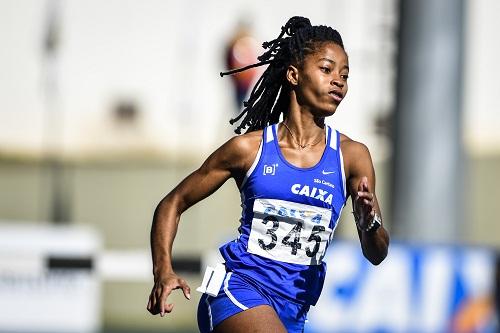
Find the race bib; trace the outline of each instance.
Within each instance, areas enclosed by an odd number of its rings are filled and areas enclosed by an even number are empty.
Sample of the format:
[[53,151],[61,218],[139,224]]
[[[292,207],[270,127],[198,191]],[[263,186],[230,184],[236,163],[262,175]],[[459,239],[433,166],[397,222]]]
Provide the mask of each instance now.
[[319,265],[322,261],[333,230],[329,228],[331,213],[330,209],[298,203],[272,199],[256,199],[254,203],[254,214],[248,244],[248,252],[271,259],[291,263],[305,265]]

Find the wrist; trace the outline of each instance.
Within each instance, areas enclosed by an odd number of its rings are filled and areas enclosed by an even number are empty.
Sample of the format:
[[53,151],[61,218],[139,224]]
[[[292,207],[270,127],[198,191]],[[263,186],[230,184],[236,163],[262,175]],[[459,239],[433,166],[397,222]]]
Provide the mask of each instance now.
[[156,276],[165,274],[169,274],[174,273],[174,271],[172,266],[169,262],[168,264],[164,263],[163,264],[153,265],[153,275]]
[[356,226],[360,231],[367,232],[374,232],[379,228],[382,226],[382,222],[381,218],[376,212],[369,222],[367,223],[362,224],[361,221],[361,217],[355,212],[353,212],[354,217]]

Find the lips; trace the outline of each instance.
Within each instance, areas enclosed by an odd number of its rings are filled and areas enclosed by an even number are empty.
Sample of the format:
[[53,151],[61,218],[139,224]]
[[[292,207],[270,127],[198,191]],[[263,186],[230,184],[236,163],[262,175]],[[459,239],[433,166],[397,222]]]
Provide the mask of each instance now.
[[343,97],[343,94],[339,91],[333,90],[329,92],[329,95],[338,103],[340,103],[342,101]]

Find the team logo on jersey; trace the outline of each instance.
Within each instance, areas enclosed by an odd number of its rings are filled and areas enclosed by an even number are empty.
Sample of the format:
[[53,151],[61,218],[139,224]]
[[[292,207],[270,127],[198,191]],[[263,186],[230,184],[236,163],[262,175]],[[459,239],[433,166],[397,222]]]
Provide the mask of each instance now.
[[294,184],[291,188],[291,192],[297,195],[302,195],[317,199],[329,204],[332,204],[333,196],[333,195],[328,193],[328,191],[320,189],[315,187],[311,187],[307,185],[298,184]]
[[278,163],[276,163],[269,165],[265,164],[263,168],[263,175],[270,175],[274,176],[276,174],[276,170],[278,166]]

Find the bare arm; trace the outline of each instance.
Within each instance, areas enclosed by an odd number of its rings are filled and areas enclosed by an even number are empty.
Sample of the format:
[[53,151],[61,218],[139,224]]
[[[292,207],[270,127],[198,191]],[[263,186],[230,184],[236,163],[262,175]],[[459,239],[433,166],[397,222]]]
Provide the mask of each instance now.
[[367,231],[359,230],[368,227],[373,220],[375,215],[382,216],[375,192],[375,174],[370,154],[366,146],[360,143],[347,139],[344,143],[342,148],[345,153],[348,163],[347,167],[348,177],[348,190],[351,197],[354,213],[358,218],[359,227],[358,232],[362,249],[364,255],[372,264],[377,265],[383,261],[388,254],[389,236],[383,225],[375,230]]
[[256,151],[254,137],[240,136],[230,140],[218,149],[204,162],[202,166],[187,177],[175,188],[160,201],[154,213],[151,234],[151,246],[153,263],[154,285],[149,298],[147,309],[153,314],[163,315],[172,311],[174,304],[166,304],[167,298],[174,289],[182,289],[186,298],[190,299],[190,289],[186,282],[176,275],[172,267],[172,248],[181,214],[191,206],[215,192],[230,178],[240,179],[254,150]]

